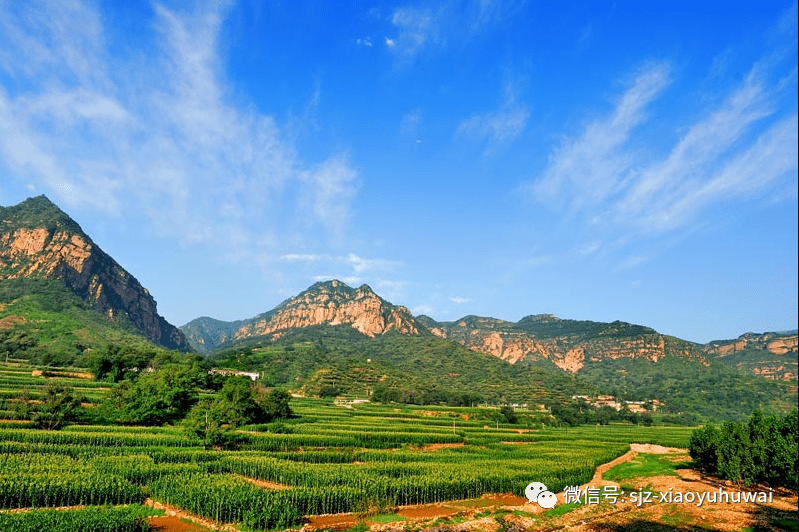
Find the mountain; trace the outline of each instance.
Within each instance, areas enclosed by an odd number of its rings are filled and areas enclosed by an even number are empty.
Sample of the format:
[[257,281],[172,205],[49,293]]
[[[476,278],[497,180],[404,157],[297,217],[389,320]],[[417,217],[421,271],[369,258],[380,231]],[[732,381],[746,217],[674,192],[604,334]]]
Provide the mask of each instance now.
[[271,336],[249,338],[209,355],[209,363],[217,367],[258,371],[268,385],[284,386],[306,395],[346,395],[390,397],[397,401],[425,404],[444,402],[466,405],[487,402],[533,403],[566,402],[578,389],[574,376],[564,373],[553,365],[513,366],[493,356],[467,349],[458,344],[429,334],[409,335],[392,330],[369,337],[349,325],[316,325],[281,332],[276,339]]
[[796,331],[785,332],[746,333],[733,340],[718,340],[710,342],[702,347],[707,356],[724,362],[745,371],[771,379],[796,382],[799,377],[799,337]]
[[490,354],[514,364],[526,361],[549,359],[561,369],[570,373],[577,373],[588,365],[623,358],[657,362],[667,356],[677,356],[705,365],[709,363],[701,351],[695,344],[660,334],[651,328],[618,321],[610,323],[561,319],[549,314],[540,314],[526,317],[515,323],[489,318],[469,316],[453,322],[438,322],[426,316],[421,316],[417,319],[435,335],[455,341],[470,349]]
[[368,337],[392,331],[411,335],[430,334],[418,324],[406,307],[392,305],[375,294],[367,284],[354,289],[336,279],[325,282],[318,282],[296,296],[286,300],[272,310],[241,322],[224,322],[207,318],[198,318],[181,327],[192,347],[200,353],[208,353],[226,345],[257,337],[269,337],[275,340],[288,331],[320,325],[338,326],[343,325],[348,326]]
[[750,414],[752,410],[781,411],[796,401],[796,386],[767,380],[710,357],[701,345],[658,333],[649,327],[617,321],[610,323],[561,319],[548,314],[528,316],[515,323],[487,317],[468,316],[454,322],[438,322],[427,316],[413,317],[406,308],[386,302],[365,285],[355,289],[335,280],[317,284],[265,313],[243,322],[221,322],[203,317],[181,327],[194,348],[209,355],[214,365],[261,372],[268,381],[310,394],[332,389],[348,393],[363,393],[379,389],[393,397],[426,397],[436,388],[451,398],[461,392],[479,395],[484,400],[509,400],[534,404],[579,395],[609,394],[629,401],[662,401],[670,412],[688,412],[718,419],[734,419]]
[[72,292],[114,322],[131,324],[152,342],[163,347],[187,351],[191,349],[183,333],[157,313],[155,300],[137,280],[90,239],[76,222],[43,195],[23,201],[16,206],[0,207],[0,281],[26,278],[48,280],[57,279]]
[[180,328],[184,335],[196,351],[202,354],[206,354],[216,349],[232,340],[235,333],[241,326],[245,324],[245,320],[240,320],[229,322],[218,320],[208,317],[199,317]]

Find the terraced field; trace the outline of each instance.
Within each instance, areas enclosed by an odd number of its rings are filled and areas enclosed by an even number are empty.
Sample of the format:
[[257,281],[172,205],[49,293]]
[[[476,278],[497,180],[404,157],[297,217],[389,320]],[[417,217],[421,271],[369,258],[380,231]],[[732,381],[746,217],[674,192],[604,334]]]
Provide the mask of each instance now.
[[[59,431],[44,431],[10,420],[0,423],[0,530],[25,530],[52,517],[52,512],[30,511],[9,514],[11,509],[99,506],[110,508],[103,526],[88,524],[79,530],[144,530],[148,525],[141,502],[159,503],[202,517],[213,527],[232,526],[247,530],[298,528],[312,515],[354,512],[369,516],[390,513],[400,506],[477,498],[487,493],[521,496],[530,481],[543,482],[554,492],[590,481],[597,466],[627,452],[630,442],[686,447],[691,428],[608,426],[536,430],[508,424],[486,424],[476,408],[383,406],[366,403],[338,406],[327,401],[298,398],[291,400],[297,418],[283,422],[245,427],[241,447],[238,451],[203,450],[178,427],[134,427],[71,425]],[[33,394],[51,378],[74,385],[91,402],[108,392],[98,383],[74,376],[79,370],[47,373],[47,369],[8,364],[0,366],[0,389],[5,397],[3,413],[10,413],[9,402],[24,386]],[[63,519],[84,519],[76,508],[57,512]],[[60,530],[53,524],[37,529]]]

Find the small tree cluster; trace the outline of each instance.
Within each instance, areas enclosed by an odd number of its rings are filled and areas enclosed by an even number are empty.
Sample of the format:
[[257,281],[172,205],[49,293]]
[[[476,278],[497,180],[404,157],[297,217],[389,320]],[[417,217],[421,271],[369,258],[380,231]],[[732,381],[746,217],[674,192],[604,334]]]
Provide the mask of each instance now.
[[47,430],[58,430],[70,421],[74,421],[77,416],[77,409],[80,405],[80,401],[75,397],[72,388],[51,380],[45,386],[40,400],[33,400],[30,396],[28,389],[24,389],[19,393],[14,402],[14,417],[18,419],[28,419],[32,421],[40,428]]
[[781,486],[796,490],[799,477],[797,456],[799,452],[799,419],[796,409],[782,419],[776,416],[765,416],[757,410],[748,422],[725,422],[720,428],[710,425],[693,432],[690,441],[690,455],[699,468],[709,474],[748,485],[760,482],[773,486]]
[[186,432],[201,439],[204,447],[210,446],[228,449],[237,447],[244,436],[233,430],[247,424],[268,422],[278,418],[292,417],[293,413],[288,403],[290,398],[289,394],[283,390],[277,389],[268,390],[263,386],[253,383],[247,377],[228,377],[214,400],[204,400],[196,404],[183,421],[183,426]]

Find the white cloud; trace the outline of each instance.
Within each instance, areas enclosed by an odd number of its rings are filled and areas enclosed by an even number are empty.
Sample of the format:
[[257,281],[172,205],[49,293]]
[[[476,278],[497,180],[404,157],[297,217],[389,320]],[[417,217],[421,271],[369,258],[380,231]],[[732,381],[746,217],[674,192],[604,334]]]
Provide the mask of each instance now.
[[570,209],[577,210],[586,205],[596,205],[618,190],[625,180],[631,164],[630,154],[622,150],[631,133],[645,118],[644,108],[665,89],[669,82],[669,65],[662,63],[647,65],[634,77],[631,85],[620,98],[613,113],[607,118],[590,123],[577,138],[564,140],[560,147],[554,151],[543,174],[533,185],[534,193],[543,200],[549,202],[560,202],[562,198],[572,198]]
[[426,44],[431,41],[436,42],[439,38],[438,31],[439,23],[433,20],[435,15],[428,9],[408,8],[399,8],[393,13],[391,22],[399,31],[395,46],[390,46],[403,56],[412,57]]
[[450,297],[449,300],[454,303],[459,304],[463,304],[471,302],[472,300],[468,298],[462,297]]
[[506,83],[504,89],[503,100],[498,110],[483,114],[474,115],[460,123],[456,131],[460,134],[485,141],[487,145],[483,156],[491,156],[500,145],[513,140],[521,134],[525,127],[530,116],[530,112],[526,105],[518,101],[515,88],[512,83]]
[[[377,273],[391,271],[402,265],[400,262],[381,258],[365,258],[352,253],[345,255],[315,254],[316,253],[301,254],[285,254],[278,257],[278,260],[285,262],[316,263],[321,263],[331,265],[342,265],[349,266],[356,275],[367,274],[373,275]],[[397,289],[399,285],[390,285]],[[386,280],[387,286],[391,283]]]
[[340,240],[344,235],[344,230],[349,220],[349,205],[357,191],[357,172],[351,167],[347,155],[340,155],[331,159],[314,169],[303,174],[303,178],[306,184],[306,198],[316,219],[325,225],[335,239]]
[[[589,123],[578,136],[566,139],[551,155],[544,171],[531,185],[532,192],[540,200],[581,218],[588,225],[625,228],[627,232],[659,233],[687,226],[709,208],[731,198],[747,198],[780,179],[795,178],[797,170],[797,121],[795,113],[787,117],[780,115],[777,102],[789,85],[781,81],[769,83],[767,61],[755,64],[747,77],[736,87],[728,89],[722,102],[699,113],[699,119],[677,126],[684,132],[661,157],[655,149],[643,154],[634,144],[633,135],[637,128],[659,117],[647,115],[646,108],[665,91],[670,81],[669,66],[663,63],[651,64],[638,73],[609,116]],[[622,267],[630,267],[639,264],[631,257]],[[577,254],[590,254],[579,249]]]
[[632,255],[627,257],[623,260],[619,266],[619,270],[624,270],[633,269],[643,264],[649,260],[648,257],[640,255]]
[[404,115],[401,121],[399,130],[402,135],[416,135],[419,127],[422,121],[422,111],[418,108]]
[[394,9],[390,21],[396,31],[394,36],[385,38],[385,43],[401,62],[410,62],[425,50],[445,48],[450,41],[462,41],[490,28],[496,27],[502,22],[511,18],[525,2],[521,1],[491,0],[472,0],[465,2],[446,1],[437,4],[435,9],[406,6]]
[[[82,204],[110,211],[126,208],[129,214],[145,213],[162,233],[179,236],[185,243],[223,243],[240,248],[229,252],[240,259],[265,251],[261,249],[288,237],[286,231],[298,223],[319,227],[337,241],[345,236],[352,201],[357,191],[358,175],[346,153],[335,153],[321,162],[307,162],[296,152],[290,133],[273,118],[232,100],[234,89],[226,76],[217,41],[228,7],[221,2],[185,14],[158,4],[154,5],[156,34],[141,36],[142,48],[125,60],[105,53],[115,35],[106,31],[101,14],[90,3],[52,1],[39,5],[0,2],[0,67],[15,83],[0,86],[0,157],[17,179],[35,183],[69,205]],[[304,220],[286,223],[285,214],[292,204]],[[319,91],[317,86],[310,106],[318,105]]]

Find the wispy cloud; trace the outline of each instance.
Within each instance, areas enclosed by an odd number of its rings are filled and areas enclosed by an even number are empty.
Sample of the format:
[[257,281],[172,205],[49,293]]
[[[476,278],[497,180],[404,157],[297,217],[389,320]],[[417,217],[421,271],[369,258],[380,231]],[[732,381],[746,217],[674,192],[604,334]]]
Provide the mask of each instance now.
[[530,116],[530,112],[526,105],[519,101],[513,83],[507,82],[504,87],[502,102],[498,110],[482,114],[474,115],[460,123],[457,129],[457,133],[464,136],[476,138],[487,143],[483,156],[490,156],[504,143],[512,141],[522,133]]
[[[697,114],[698,119],[677,125],[682,132],[666,151],[639,150],[632,137],[638,128],[659,118],[647,110],[652,102],[666,94],[671,81],[670,66],[665,63],[654,63],[642,68],[619,98],[612,113],[587,124],[579,135],[566,139],[552,153],[545,169],[530,186],[535,197],[590,224],[600,224],[642,234],[661,233],[688,226],[710,208],[732,198],[747,198],[780,179],[795,178],[797,170],[797,118],[794,110],[787,117],[778,104],[787,87],[784,79],[769,81],[769,62],[764,61],[754,65],[746,78],[735,87],[728,88],[721,101]],[[637,266],[641,262],[630,258],[625,267]],[[795,81],[795,70],[788,77]]]
[[391,12],[390,21],[393,31],[391,35],[385,37],[385,44],[397,57],[402,63],[411,63],[422,51],[446,48],[451,41],[461,41],[488,29],[496,27],[502,22],[509,19],[524,5],[525,1],[485,0],[472,0],[465,2],[450,1],[436,4],[434,8],[411,6],[398,7]]
[[[144,212],[162,232],[179,236],[186,242],[223,242],[238,246],[242,258],[249,248],[266,245],[293,224],[279,223],[291,204],[306,214],[306,221],[339,241],[346,232],[351,203],[357,193],[359,176],[346,153],[332,153],[327,160],[308,162],[296,151],[290,132],[273,117],[233,100],[234,89],[225,75],[218,39],[228,9],[225,2],[191,12],[179,12],[158,4],[154,5],[154,34],[141,36],[143,57],[122,59],[108,55],[108,40],[117,37],[104,29],[102,17],[91,3],[54,1],[37,4],[0,3],[0,67],[10,82],[0,85],[0,156],[16,178],[34,183],[69,205],[81,204],[116,212],[126,205],[122,215]],[[311,105],[318,105],[318,86]]]
[[670,67],[663,63],[649,64],[633,77],[631,85],[618,100],[614,112],[606,118],[589,123],[578,137],[565,140],[552,154],[542,176],[533,183],[533,190],[537,197],[550,202],[562,203],[567,198],[571,199],[569,209],[575,211],[586,205],[597,205],[614,193],[625,183],[632,165],[631,154],[623,149],[634,128],[645,120],[644,108],[668,86]]
[[279,257],[279,260],[287,262],[316,263],[321,263],[345,265],[351,267],[353,272],[358,274],[384,272],[393,270],[401,265],[401,262],[386,259],[376,258],[365,258],[352,253],[345,255],[311,254],[285,254]]
[[432,306],[421,304],[423,305],[419,305],[412,307],[411,311],[414,316],[425,315],[430,316],[436,311]]
[[400,134],[407,135],[417,135],[419,127],[422,122],[422,111],[418,108],[404,115],[401,121],[399,130]]

